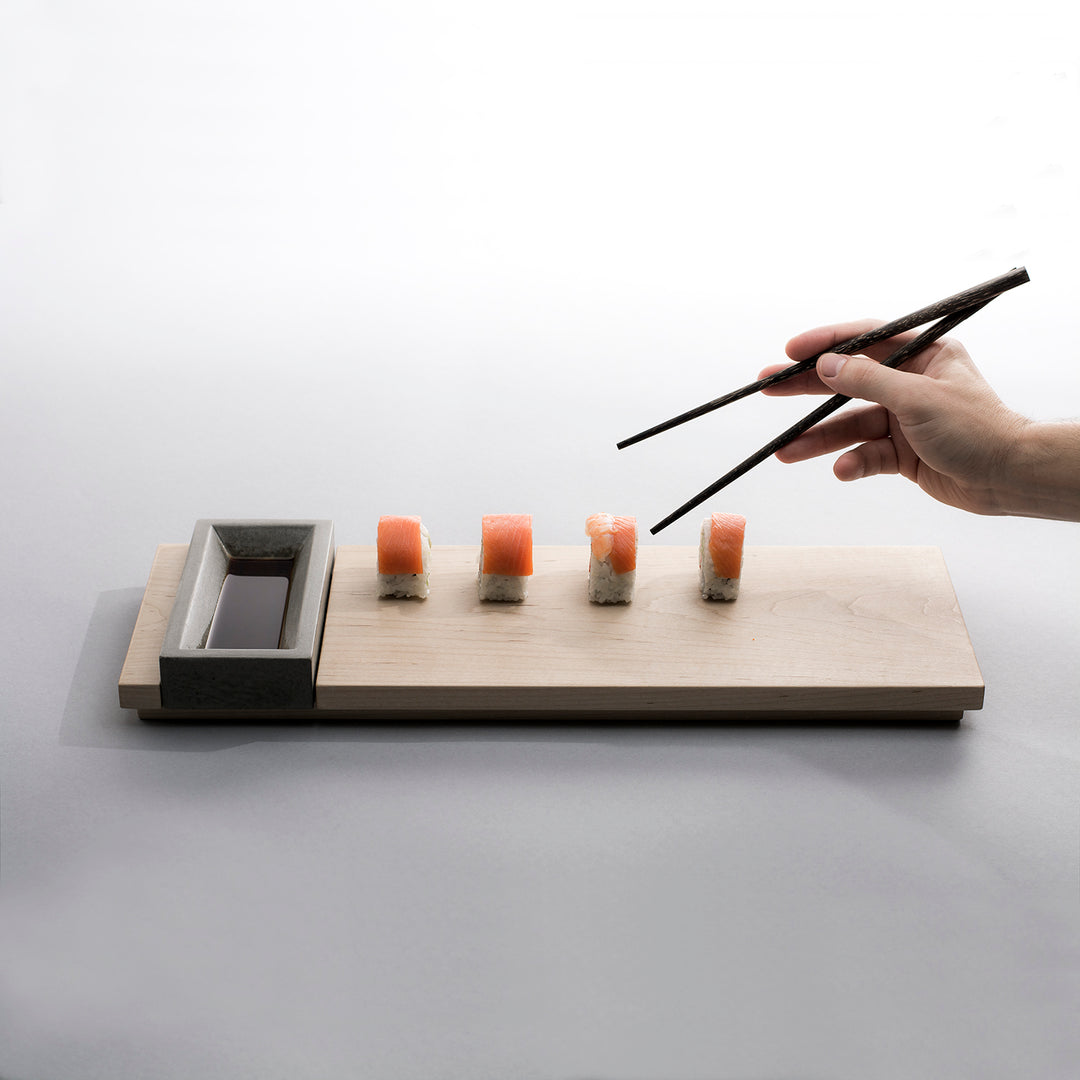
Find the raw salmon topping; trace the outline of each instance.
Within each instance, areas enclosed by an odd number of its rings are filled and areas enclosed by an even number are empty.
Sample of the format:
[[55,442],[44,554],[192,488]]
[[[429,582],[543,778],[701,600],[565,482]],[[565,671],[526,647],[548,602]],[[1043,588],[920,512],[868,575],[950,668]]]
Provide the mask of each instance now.
[[586,532],[591,538],[591,548],[593,556],[600,561],[610,559],[611,568],[617,575],[636,569],[637,534],[636,519],[630,516],[615,516],[605,513],[598,513],[586,518]]
[[726,513],[714,513],[711,518],[709,549],[716,576],[733,579],[740,579],[746,521],[742,515]]
[[385,575],[418,574],[423,573],[423,563],[421,533],[421,518],[417,516],[381,516],[378,523],[377,551],[378,573]]
[[482,546],[483,554],[482,573],[512,576],[528,576],[533,573],[532,528],[532,519],[530,514],[505,514],[501,515],[485,515],[482,519]]

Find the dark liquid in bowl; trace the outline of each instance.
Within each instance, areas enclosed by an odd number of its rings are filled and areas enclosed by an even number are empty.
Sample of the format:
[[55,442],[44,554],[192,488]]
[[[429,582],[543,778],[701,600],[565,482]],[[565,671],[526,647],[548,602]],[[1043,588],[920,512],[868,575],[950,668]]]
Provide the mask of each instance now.
[[230,558],[205,646],[209,649],[275,649],[280,647],[293,563],[292,558]]

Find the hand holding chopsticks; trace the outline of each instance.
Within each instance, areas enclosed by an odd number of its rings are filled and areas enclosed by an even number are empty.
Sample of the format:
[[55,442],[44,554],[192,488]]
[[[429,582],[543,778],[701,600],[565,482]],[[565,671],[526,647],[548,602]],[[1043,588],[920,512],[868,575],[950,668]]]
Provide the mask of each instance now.
[[[939,320],[922,333],[893,352],[882,364],[887,367],[900,366],[983,307],[996,296],[1029,280],[1025,268],[1017,268],[1008,273],[833,346],[826,351],[854,355],[933,319]],[[653,527],[650,531],[655,534],[709,498],[845,404],[851,398],[838,394],[781,434]],[[622,448],[683,423],[813,368],[822,353],[811,357],[624,440],[617,445]]]

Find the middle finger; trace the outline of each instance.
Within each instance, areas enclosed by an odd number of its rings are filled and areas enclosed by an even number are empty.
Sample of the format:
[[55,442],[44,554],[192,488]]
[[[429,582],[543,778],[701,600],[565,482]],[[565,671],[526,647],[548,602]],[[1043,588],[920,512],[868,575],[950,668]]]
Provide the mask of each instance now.
[[886,437],[890,432],[890,420],[888,411],[879,405],[870,405],[853,409],[816,425],[776,452],[777,459],[787,463],[796,462],[830,453],[857,444]]

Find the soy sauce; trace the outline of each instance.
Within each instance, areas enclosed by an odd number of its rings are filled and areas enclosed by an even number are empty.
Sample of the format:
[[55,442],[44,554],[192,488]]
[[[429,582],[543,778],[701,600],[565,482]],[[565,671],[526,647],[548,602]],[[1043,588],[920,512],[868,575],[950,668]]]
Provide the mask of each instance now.
[[282,647],[284,619],[293,568],[293,558],[230,558],[205,645],[206,649],[274,649]]

